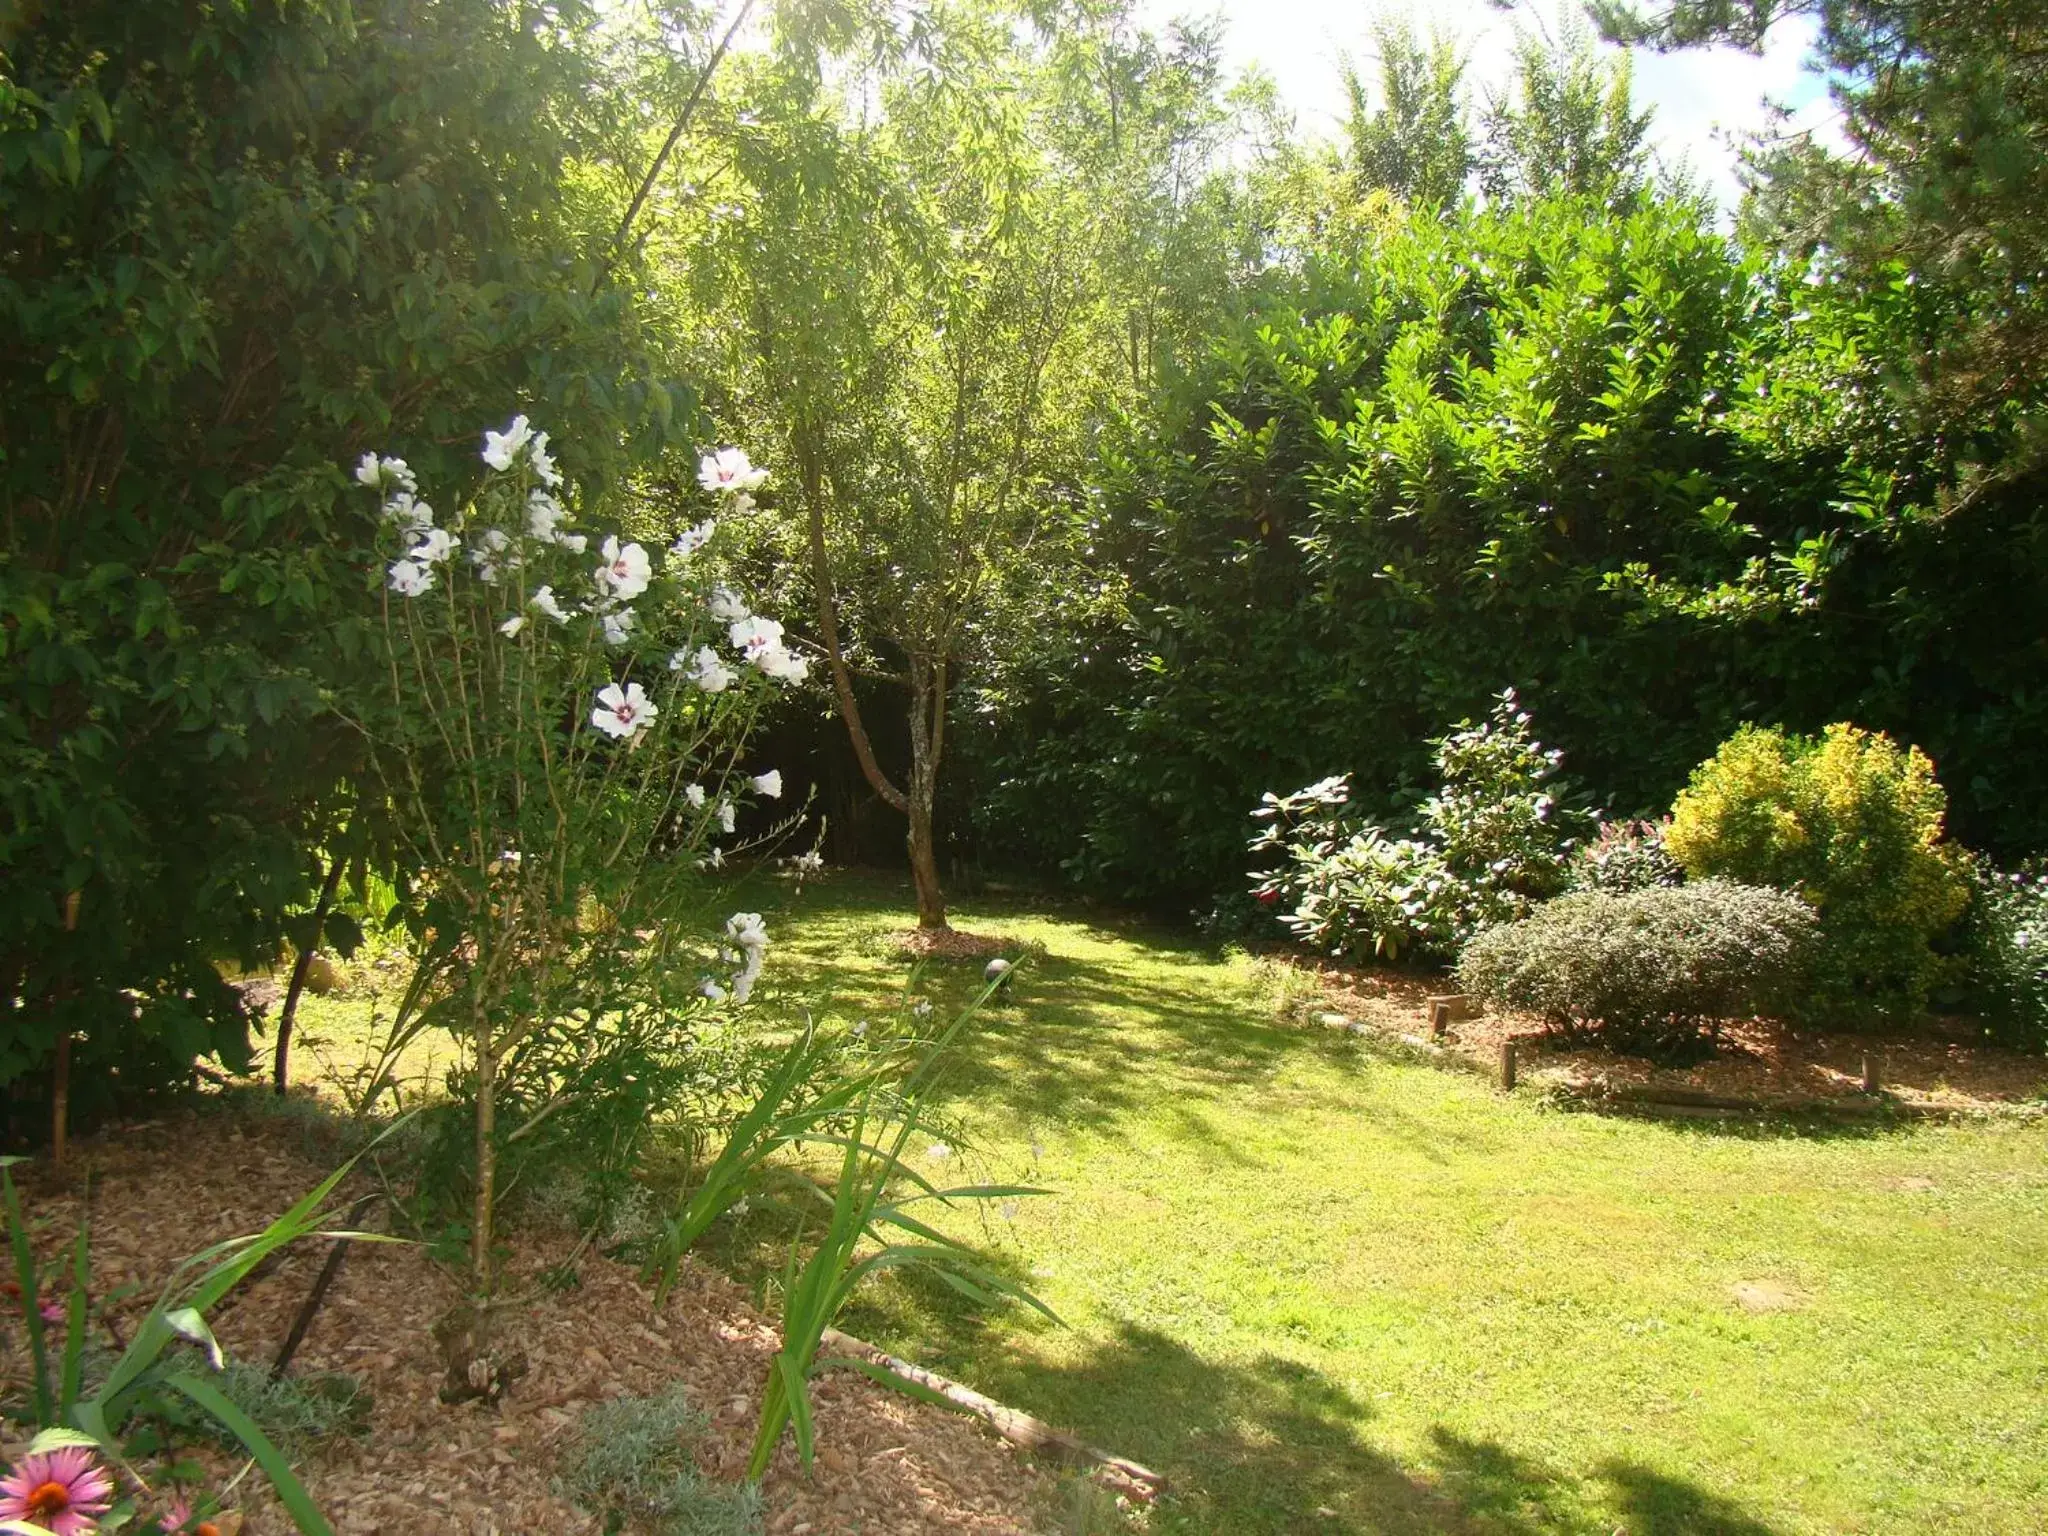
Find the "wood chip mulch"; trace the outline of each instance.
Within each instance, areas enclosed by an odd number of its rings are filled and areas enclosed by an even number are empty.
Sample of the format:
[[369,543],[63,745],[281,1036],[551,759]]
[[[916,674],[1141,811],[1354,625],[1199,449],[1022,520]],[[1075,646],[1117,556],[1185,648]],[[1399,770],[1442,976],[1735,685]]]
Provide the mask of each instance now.
[[[749,1455],[762,1385],[779,1340],[772,1326],[729,1281],[692,1267],[659,1313],[631,1268],[598,1256],[582,1257],[574,1289],[548,1291],[540,1276],[569,1256],[574,1240],[518,1237],[502,1293],[525,1299],[510,1311],[504,1342],[525,1350],[531,1368],[496,1407],[438,1402],[444,1369],[432,1325],[461,1298],[461,1280],[415,1245],[355,1244],[291,1369],[353,1372],[375,1396],[367,1438],[333,1443],[300,1472],[337,1532],[376,1536],[577,1536],[605,1529],[599,1512],[578,1509],[551,1491],[559,1452],[584,1408],[615,1397],[658,1394],[681,1380],[692,1405],[713,1416],[698,1453],[705,1475],[736,1483]],[[804,1475],[787,1440],[763,1487],[771,1536],[835,1533],[978,1533],[1029,1536],[1056,1502],[1053,1479],[972,1423],[842,1372],[815,1382],[817,1466]],[[133,1282],[141,1293],[112,1309],[125,1338],[176,1262],[209,1242],[259,1231],[329,1171],[291,1125],[213,1110],[96,1136],[73,1146],[77,1168],[90,1170],[92,1289],[102,1298]],[[267,1367],[307,1293],[329,1245],[305,1244],[227,1299],[211,1319],[230,1357]],[[77,1228],[78,1189],[18,1168],[39,1246],[54,1263]],[[291,1525],[254,1476],[241,1490],[246,1536],[283,1536]],[[0,1357],[10,1395],[22,1386],[22,1365],[11,1337]],[[338,1198],[369,1189],[359,1177]]]
[[913,928],[894,932],[886,936],[887,945],[892,952],[904,958],[913,959],[933,958],[963,960],[982,960],[1005,955],[1014,955],[1027,948],[1025,944],[998,936],[981,935],[953,929],[930,930]]
[[[1501,1041],[1512,1034],[1519,1042],[1521,1081],[1578,1096],[1597,1097],[1622,1091],[1673,1090],[1780,1106],[1862,1098],[1863,1063],[1869,1058],[1881,1093],[1899,1105],[1932,1111],[2000,1111],[2038,1103],[2048,1096],[2048,1059],[1969,1038],[1967,1020],[1937,1020],[1928,1035],[1914,1037],[1818,1031],[1762,1019],[1726,1021],[1716,1053],[1691,1065],[1669,1065],[1547,1038],[1541,1021],[1529,1016],[1489,1014],[1452,1023],[1444,1046],[1489,1073],[1496,1068]],[[1286,962],[1315,972],[1331,1015],[1391,1034],[1428,1036],[1428,997],[1456,991],[1445,978],[1419,976],[1390,968],[1349,967],[1292,957]]]

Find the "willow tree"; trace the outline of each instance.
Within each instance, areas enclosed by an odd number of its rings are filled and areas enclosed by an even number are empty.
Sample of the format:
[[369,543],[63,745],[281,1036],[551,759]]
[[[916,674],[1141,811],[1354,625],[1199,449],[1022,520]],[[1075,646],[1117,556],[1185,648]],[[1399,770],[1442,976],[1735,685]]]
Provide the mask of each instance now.
[[[776,478],[761,495],[772,523],[758,531],[804,573],[816,649],[863,774],[879,797],[904,815],[920,928],[946,927],[933,812],[961,668],[1024,638],[1019,613],[1042,553],[1068,523],[1070,470],[1093,363],[1086,341],[1102,226],[1085,165],[1051,149],[1053,114],[1043,55],[994,10],[950,9],[925,14],[916,41],[859,73],[776,52],[755,61],[733,110],[705,138],[702,224],[680,234],[678,254],[697,278],[706,340],[729,379],[728,417],[750,443],[772,444]],[[867,719],[876,683],[907,693],[907,768],[892,774],[875,748]]]

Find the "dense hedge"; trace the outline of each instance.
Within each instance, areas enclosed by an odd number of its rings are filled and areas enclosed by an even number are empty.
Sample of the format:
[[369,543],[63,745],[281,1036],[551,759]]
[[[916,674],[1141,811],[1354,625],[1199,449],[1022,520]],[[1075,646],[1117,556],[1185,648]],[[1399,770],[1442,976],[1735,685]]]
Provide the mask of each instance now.
[[1092,547],[1101,572],[1093,593],[983,715],[978,829],[990,855],[1163,907],[1201,909],[1240,878],[1239,818],[1264,793],[1347,770],[1367,815],[1410,799],[1436,730],[1513,684],[1584,779],[1621,814],[1656,814],[1724,736],[1749,719],[1812,730],[1845,714],[1926,748],[1956,790],[1953,820],[1963,838],[2004,852],[2048,843],[2048,759],[2024,744],[2048,736],[2047,537],[2038,477],[2016,476],[1934,516],[1942,455],[1902,438],[1854,335],[1871,318],[1737,250],[1688,205],[1647,201],[1617,217],[1558,200],[1390,226],[1359,251],[1328,250],[1266,280],[1244,319],[1198,361],[1158,420],[1107,435]]

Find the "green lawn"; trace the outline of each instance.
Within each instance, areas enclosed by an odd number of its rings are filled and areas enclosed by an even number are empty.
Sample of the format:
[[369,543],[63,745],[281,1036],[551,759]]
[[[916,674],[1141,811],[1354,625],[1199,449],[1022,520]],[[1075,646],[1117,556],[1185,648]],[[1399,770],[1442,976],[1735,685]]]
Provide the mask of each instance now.
[[[1271,972],[1105,916],[992,900],[959,904],[957,924],[1044,943],[1013,1004],[984,1019],[949,1087],[959,1127],[947,1172],[1039,1181],[1059,1192],[1002,1216],[962,1218],[1066,1319],[1058,1330],[1017,1311],[975,1316],[943,1291],[880,1289],[847,1326],[1166,1473],[1178,1490],[1153,1528],[1208,1533],[1311,1532],[2039,1532],[2048,1520],[2048,1132],[2009,1124],[1868,1131],[1641,1123],[1551,1111],[1459,1072],[1410,1061],[1339,1033],[1276,1025]],[[902,922],[908,893],[887,882],[841,877],[790,901],[785,887],[757,892],[778,940],[769,971],[785,996],[852,1017],[887,1007],[904,979],[877,939]],[[1789,1286],[1795,1309],[1751,1315],[1731,1295],[1744,1280]],[[966,996],[979,967],[948,966],[926,973],[940,1002]],[[774,1216],[748,1218],[766,1251]],[[745,1262],[747,1231],[725,1253]]]

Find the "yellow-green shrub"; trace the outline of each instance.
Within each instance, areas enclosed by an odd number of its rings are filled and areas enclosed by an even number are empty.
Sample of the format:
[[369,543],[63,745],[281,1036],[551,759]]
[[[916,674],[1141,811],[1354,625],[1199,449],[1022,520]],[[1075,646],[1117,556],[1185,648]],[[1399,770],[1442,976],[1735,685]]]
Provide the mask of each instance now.
[[1795,890],[1813,905],[1820,920],[1821,948],[1800,1013],[1818,1023],[1901,1023],[1919,1014],[1940,966],[1929,941],[1957,920],[1968,900],[1958,857],[1942,840],[1946,799],[1929,759],[1916,748],[1902,748],[1888,737],[1844,723],[1830,726],[1819,739],[1746,726],[1697,769],[1676,802],[1665,846],[1693,878],[1718,878]]

